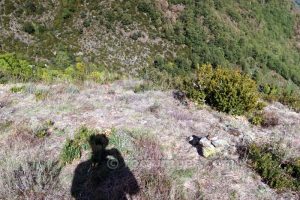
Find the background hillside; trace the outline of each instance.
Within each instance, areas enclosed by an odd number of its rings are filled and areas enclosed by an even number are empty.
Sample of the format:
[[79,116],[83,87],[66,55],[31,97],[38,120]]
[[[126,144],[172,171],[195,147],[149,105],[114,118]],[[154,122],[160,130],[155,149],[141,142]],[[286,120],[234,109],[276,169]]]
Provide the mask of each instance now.
[[159,69],[150,69],[160,73],[165,73],[170,76],[183,76],[193,71],[199,64],[206,63],[239,68],[251,75],[261,83],[288,87],[293,89],[300,85],[299,48],[298,12],[295,7],[295,3],[289,0],[280,1],[274,0],[259,0],[223,1],[206,0],[199,2],[191,0],[170,0],[112,1],[57,0],[49,1],[18,1],[0,0],[0,43],[2,52],[14,52],[35,64],[45,64],[54,68],[65,68],[73,64],[80,58],[87,64],[97,64],[97,67],[134,74],[141,68],[149,66],[153,67],[154,60],[158,60],[164,63]]

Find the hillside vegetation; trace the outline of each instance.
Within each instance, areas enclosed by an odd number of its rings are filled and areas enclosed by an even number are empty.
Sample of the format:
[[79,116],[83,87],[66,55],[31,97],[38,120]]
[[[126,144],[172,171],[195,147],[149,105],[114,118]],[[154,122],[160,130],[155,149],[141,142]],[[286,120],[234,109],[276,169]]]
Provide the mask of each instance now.
[[[153,91],[133,92],[142,82],[126,80],[103,85],[88,82],[83,85],[64,84],[53,84],[49,85],[28,83],[22,84],[8,84],[0,86],[0,198],[5,199],[72,199],[71,188],[77,167],[91,158],[89,140],[89,135],[105,133],[109,136],[109,148],[116,148],[121,152],[126,163],[136,178],[141,192],[132,198],[137,200],[168,199],[180,200],[201,199],[243,199],[247,200],[260,199],[299,199],[299,186],[300,154],[299,141],[300,115],[277,103],[267,106],[263,113],[276,117],[279,122],[275,125],[257,127],[250,124],[242,117],[233,117],[206,107],[199,109],[193,104],[187,106],[174,99],[172,92]],[[192,135],[204,136],[209,133],[212,138],[218,138],[227,144],[225,149],[217,155],[207,158],[202,157],[185,139]],[[89,193],[97,193],[102,197],[99,191],[104,185],[99,181],[93,184],[87,181],[79,186]],[[239,155],[238,146],[255,142],[241,159]],[[261,144],[268,143],[275,147],[279,140],[283,151],[278,154],[277,150]],[[122,181],[115,185],[110,185],[109,191],[114,191]],[[89,177],[92,170],[82,176]],[[120,199],[118,198],[102,198],[106,199]]]
[[[230,0],[225,2],[213,0],[196,1],[190,0],[160,0],[152,1],[148,0],[134,1],[84,1],[76,0],[46,1],[15,1],[1,0],[0,5],[0,40],[2,53],[15,53],[19,59],[25,60],[37,68],[42,68],[44,79],[52,79],[65,71],[68,77],[75,75],[72,67],[82,63],[86,66],[85,73],[92,73],[93,79],[103,79],[99,73],[103,71],[136,76],[153,81],[164,88],[180,87],[185,80],[193,76],[196,69],[203,64],[208,63],[214,66],[220,65],[232,68],[239,68],[257,81],[261,91],[270,100],[278,100],[297,108],[299,104],[298,99],[300,80],[300,69],[298,64],[300,60],[299,48],[298,13],[295,3],[289,0],[282,1],[270,0],[266,1],[256,0],[248,1],[244,0],[236,1]],[[45,69],[55,70],[45,72]],[[1,70],[1,77],[5,71]]]
[[0,0],[0,199],[113,199],[156,200],[213,199],[300,199],[300,194],[300,25],[299,0],[114,0]]

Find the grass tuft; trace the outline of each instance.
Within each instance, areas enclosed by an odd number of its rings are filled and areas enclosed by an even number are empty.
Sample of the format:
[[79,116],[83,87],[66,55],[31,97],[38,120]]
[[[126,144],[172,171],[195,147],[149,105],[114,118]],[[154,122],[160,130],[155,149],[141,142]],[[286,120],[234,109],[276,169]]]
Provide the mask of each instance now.
[[76,131],[74,139],[67,139],[64,145],[60,155],[60,161],[62,165],[65,165],[71,163],[72,161],[81,157],[83,151],[88,149],[89,147],[88,139],[91,135],[96,134],[99,132],[96,130],[91,130],[84,126],[83,126],[79,129]]
[[13,93],[20,93],[25,91],[25,86],[12,86],[14,87],[10,88],[10,91]]

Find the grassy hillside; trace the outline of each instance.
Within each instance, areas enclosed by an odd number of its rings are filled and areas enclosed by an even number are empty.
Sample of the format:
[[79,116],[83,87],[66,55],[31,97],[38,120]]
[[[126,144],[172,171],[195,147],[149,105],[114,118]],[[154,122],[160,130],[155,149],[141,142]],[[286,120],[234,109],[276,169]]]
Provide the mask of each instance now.
[[300,53],[300,34],[299,1],[284,0],[93,0],[0,0],[0,199],[134,199],[138,200],[167,199],[300,199]]
[[43,68],[63,70],[80,62],[84,63],[90,71],[101,70],[130,75],[138,75],[167,87],[176,87],[182,85],[183,80],[192,76],[197,68],[205,63],[240,69],[251,76],[259,83],[261,91],[275,99],[280,100],[282,96],[290,96],[299,92],[300,76],[299,32],[298,27],[299,17],[296,4],[289,0],[282,1],[270,0],[235,1],[231,0],[225,2],[214,0],[195,1],[191,0],[143,0],[139,1],[133,0],[124,2],[119,0],[103,1],[58,0],[54,1],[17,1],[1,0],[0,5],[0,36],[1,52],[16,53],[19,57],[27,60],[31,63]]
[[[94,194],[103,199],[118,200],[122,198],[113,198],[120,185],[132,186],[123,178],[116,182],[113,173],[103,177],[103,171],[88,164],[91,158],[91,151],[88,140],[90,135],[96,133],[106,133],[110,139],[108,149],[117,149],[122,155],[127,166],[134,176],[140,188],[140,192],[131,198],[138,200],[153,200],[234,199],[253,200],[268,199],[299,199],[299,187],[300,155],[299,141],[300,115],[277,103],[267,106],[264,113],[278,120],[277,124],[269,124],[258,128],[250,124],[243,118],[239,118],[214,111],[209,108],[197,109],[194,104],[184,105],[174,98],[171,91],[165,92],[159,91],[133,92],[141,82],[126,80],[104,85],[92,83],[83,85],[61,84],[50,85],[26,83],[22,84],[8,84],[0,86],[0,199],[50,199],[67,200],[78,197],[72,188],[78,188],[83,190],[81,198],[96,199],[85,195]],[[224,150],[217,155],[207,158],[198,155],[197,151],[185,139],[193,134],[203,136],[208,135],[225,145]],[[276,153],[269,148],[260,147],[260,144],[268,143],[275,147],[279,140],[285,155]],[[239,152],[238,147],[253,142],[258,143],[246,152]],[[81,185],[73,184],[82,166],[87,166],[82,171],[82,180]],[[108,198],[103,197],[102,188],[106,189],[112,196]],[[286,164],[298,159],[298,168]],[[106,162],[97,165],[104,167]],[[241,160],[239,154],[245,155]]]

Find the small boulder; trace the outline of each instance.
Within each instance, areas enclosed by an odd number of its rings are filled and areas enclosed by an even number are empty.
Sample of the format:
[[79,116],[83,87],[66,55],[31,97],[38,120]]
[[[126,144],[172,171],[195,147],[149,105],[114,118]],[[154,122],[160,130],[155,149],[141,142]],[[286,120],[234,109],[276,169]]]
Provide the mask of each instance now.
[[201,138],[199,142],[201,146],[202,150],[202,156],[206,158],[214,155],[220,151],[220,149],[216,148],[212,143],[207,137],[202,137],[204,138]]
[[210,157],[218,153],[219,151],[219,149],[215,148],[213,145],[209,147],[202,147],[202,156],[206,158]]
[[199,142],[203,147],[209,147],[213,146],[210,140],[206,137],[202,137]]
[[199,154],[206,158],[214,155],[222,151],[227,147],[229,146],[229,144],[226,140],[218,139],[217,137],[213,138],[205,137],[199,137],[194,135],[187,138],[187,139],[190,144],[195,147],[196,147]]
[[211,143],[217,148],[223,149],[229,146],[228,142],[225,140],[219,139],[215,139],[217,140],[212,140],[212,142]]

